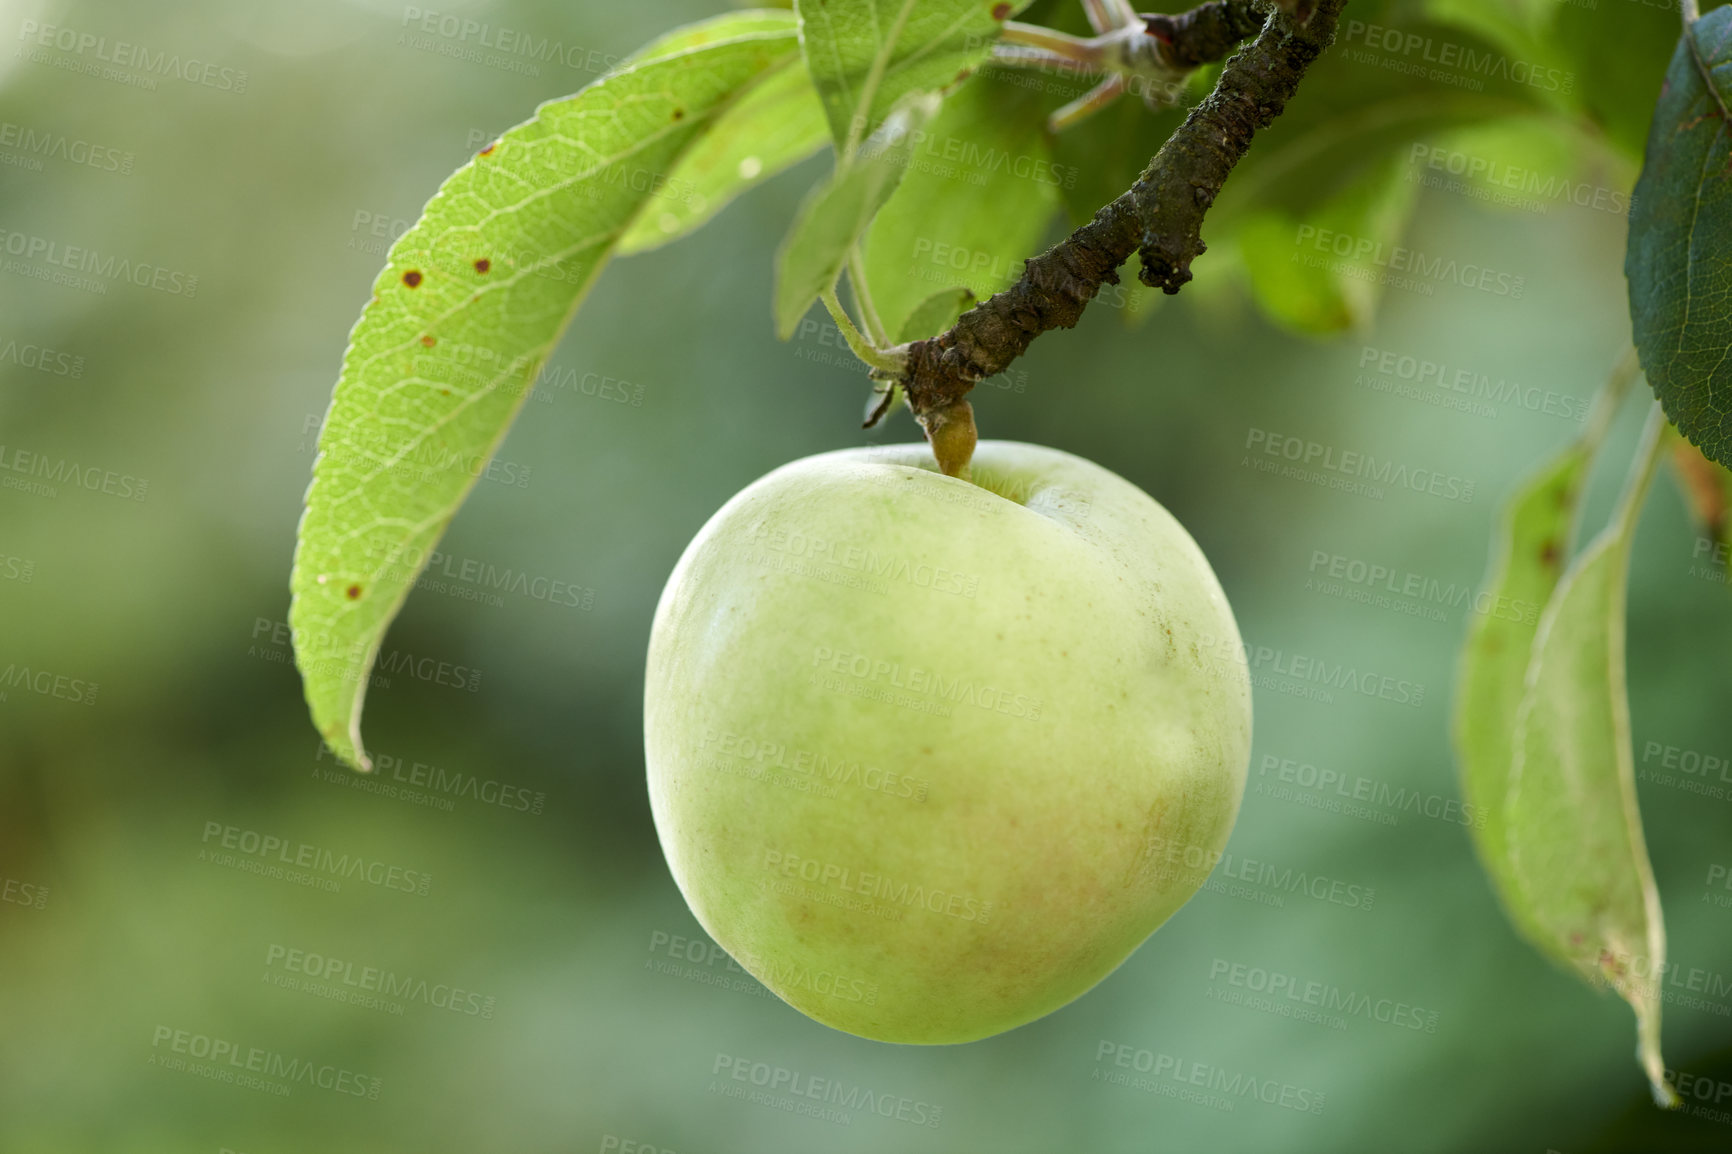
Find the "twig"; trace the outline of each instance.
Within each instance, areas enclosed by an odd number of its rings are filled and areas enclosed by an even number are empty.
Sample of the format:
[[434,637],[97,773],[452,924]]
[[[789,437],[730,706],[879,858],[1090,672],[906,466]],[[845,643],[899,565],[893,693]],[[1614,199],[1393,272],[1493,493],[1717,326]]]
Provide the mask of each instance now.
[[1253,0],[1219,0],[1180,15],[1149,20],[1150,35],[1172,40],[1171,52],[1197,64],[1222,58],[1246,36],[1261,29],[1254,41],[1229,59],[1215,87],[1164,144],[1131,189],[1098,211],[1092,220],[1047,252],[1025,261],[1022,280],[963,314],[948,332],[909,345],[901,382],[911,409],[929,431],[960,403],[976,382],[1003,371],[1041,332],[1074,326],[1103,283],[1119,283],[1117,269],[1135,252],[1141,252],[1141,282],[1172,294],[1191,278],[1190,263],[1205,250],[1199,234],[1205,213],[1258,130],[1271,124],[1292,96],[1306,70],[1332,41],[1344,0],[1321,0],[1303,23],[1283,9],[1268,12]]

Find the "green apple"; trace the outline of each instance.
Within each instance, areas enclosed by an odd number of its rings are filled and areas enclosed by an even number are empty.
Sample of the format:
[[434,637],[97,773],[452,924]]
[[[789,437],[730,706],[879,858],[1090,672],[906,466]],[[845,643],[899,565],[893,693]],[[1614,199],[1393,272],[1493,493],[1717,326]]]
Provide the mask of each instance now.
[[1012,1028],[1057,1009],[1097,984],[1196,892],[1225,845],[1243,794],[1252,731],[1249,682],[1230,606],[1203,554],[1181,525],[1149,495],[1096,464],[1050,448],[988,440],[976,448],[971,482],[941,475],[925,444],[832,452],[787,464],[744,489],[707,522],[677,564],[656,610],[646,668],[646,753],[652,814],[673,876],[703,928],[773,992],[815,1020],[864,1037],[900,1043],[963,1043]]

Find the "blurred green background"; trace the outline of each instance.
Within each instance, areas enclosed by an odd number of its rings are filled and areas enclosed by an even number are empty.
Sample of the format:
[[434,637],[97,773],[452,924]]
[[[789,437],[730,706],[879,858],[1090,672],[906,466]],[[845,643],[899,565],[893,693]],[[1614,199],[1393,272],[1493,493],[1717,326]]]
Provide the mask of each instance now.
[[[1435,386],[1376,373],[1385,350],[1571,400],[1590,397],[1626,343],[1621,214],[1557,201],[1511,210],[1450,189],[1422,188],[1407,243],[1526,278],[1520,300],[1447,284],[1387,293],[1373,325],[1326,343],[1272,329],[1248,301],[1229,246],[1201,259],[1196,287],[1136,324],[1102,306],[975,394],[984,435],[1047,443],[1093,459],[1136,482],[1179,515],[1212,559],[1251,646],[1282,651],[1259,667],[1251,783],[1229,851],[1366,896],[1352,905],[1261,886],[1207,888],[1093,993],[1042,1021],[967,1047],[924,1049],[870,1043],[820,1027],[769,996],[704,939],[663,866],[645,798],[640,728],[643,657],[653,603],[681,548],[724,499],[779,463],[825,449],[917,435],[905,414],[869,436],[857,431],[866,383],[820,328],[779,345],[769,323],[771,253],[821,159],[748,196],[691,240],[611,267],[555,358],[565,386],[533,399],[499,454],[524,484],[480,483],[446,538],[447,573],[412,596],[386,647],[479,672],[473,691],[403,675],[371,694],[367,730],[381,773],[357,780],[319,753],[286,646],[287,571],[319,417],[387,243],[473,149],[667,27],[714,11],[699,0],[624,5],[380,0],[78,2],[0,1],[0,574],[0,861],[0,1151],[787,1151],[1585,1151],[1732,1149],[1732,1126],[1649,1107],[1628,1008],[1544,963],[1503,920],[1460,823],[1411,808],[1332,813],[1312,773],[1406,790],[1434,813],[1457,794],[1445,722],[1464,608],[1415,613],[1318,584],[1338,558],[1465,588],[1481,580],[1497,502],[1576,423],[1513,401],[1447,408]],[[1632,576],[1630,674],[1642,808],[1680,982],[1704,986],[1664,1011],[1668,1063],[1732,1086],[1732,909],[1714,899],[1732,857],[1732,770],[1719,798],[1685,791],[1665,763],[1732,756],[1724,694],[1732,608],[1670,481],[1649,499]],[[1246,464],[1257,433],[1298,437],[1472,480],[1471,501],[1394,490],[1374,499],[1267,474]],[[886,1114],[907,1100],[935,1127],[856,1109],[843,1121],[731,1096],[740,1062],[870,1090]],[[1264,970],[1411,1007],[1424,1029],[1362,1015],[1319,1024],[1243,1005]],[[1243,1098],[1202,1102],[1110,1082],[1142,1062],[1242,1075],[1305,1091],[1314,1113]],[[483,20],[564,42],[570,64],[461,53],[462,37],[405,35],[414,10]],[[1301,696],[1277,667],[1296,656],[1346,663],[1422,687],[1419,703]],[[254,838],[350,855],[409,885],[267,876],[244,868]],[[478,601],[464,561],[571,584],[587,607],[510,593]],[[143,283],[46,280],[67,245],[130,261]],[[97,62],[85,35],[200,62],[192,80]],[[1587,523],[1604,518],[1645,405],[1629,403],[1596,482]],[[253,1052],[308,1079],[248,1085],[222,1055]],[[1580,178],[1625,191],[1633,174],[1606,162]],[[84,483],[31,482],[38,459]]]

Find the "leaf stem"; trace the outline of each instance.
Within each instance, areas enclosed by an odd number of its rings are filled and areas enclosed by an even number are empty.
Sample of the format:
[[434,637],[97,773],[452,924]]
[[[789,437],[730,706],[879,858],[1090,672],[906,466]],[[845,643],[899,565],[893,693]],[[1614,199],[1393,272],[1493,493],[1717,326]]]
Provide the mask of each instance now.
[[1622,492],[1610,525],[1626,539],[1626,545],[1651,483],[1668,429],[1668,423],[1661,404],[1656,400],[1651,406]]
[[1687,36],[1692,25],[1700,18],[1700,12],[1697,0],[1680,0],[1680,11],[1684,32]]
[[861,333],[842,305],[833,286],[821,294],[821,299],[853,353],[863,362],[873,369],[899,375],[905,366],[905,354],[898,350],[881,349]]
[[1581,441],[1591,452],[1595,451],[1604,437],[1617,410],[1640,372],[1638,356],[1635,347],[1627,348],[1596,395],[1581,434]]
[[846,168],[853,160],[864,138],[874,98],[906,22],[914,7],[916,0],[905,0],[880,49],[875,56],[868,74],[863,83],[860,97],[850,121],[845,147],[837,162],[838,168]]
[[851,292],[862,315],[862,319],[875,344],[882,348],[892,344],[888,332],[876,308],[866,275],[865,264],[860,246],[857,240],[850,248],[847,267]]

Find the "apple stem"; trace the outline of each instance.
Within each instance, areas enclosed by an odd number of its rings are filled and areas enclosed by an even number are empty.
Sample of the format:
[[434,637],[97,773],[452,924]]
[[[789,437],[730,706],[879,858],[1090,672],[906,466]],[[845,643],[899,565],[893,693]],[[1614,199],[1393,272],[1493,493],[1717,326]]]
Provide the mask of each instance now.
[[941,471],[946,475],[964,480],[969,480],[971,459],[978,440],[978,436],[971,405],[966,399],[960,399],[951,405],[922,414],[918,418],[925,432]]

